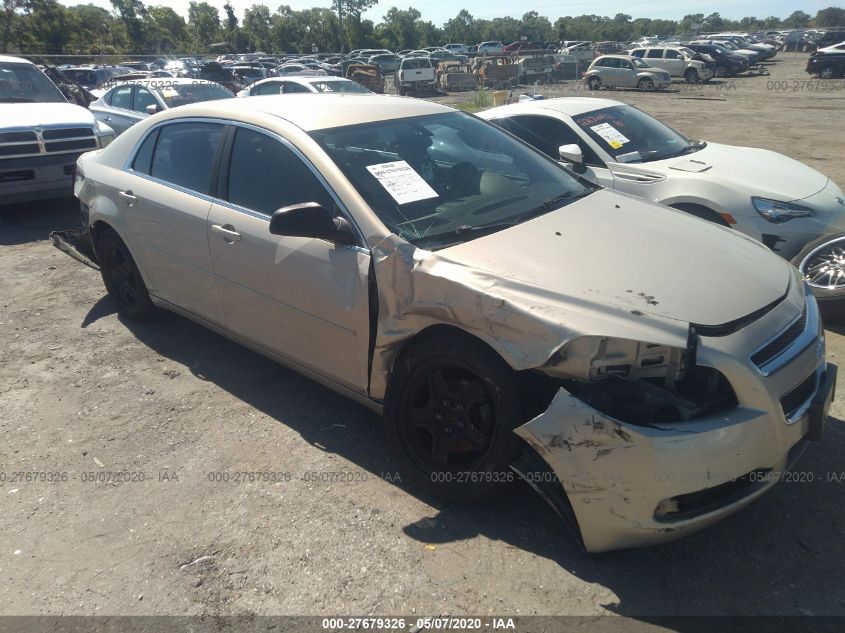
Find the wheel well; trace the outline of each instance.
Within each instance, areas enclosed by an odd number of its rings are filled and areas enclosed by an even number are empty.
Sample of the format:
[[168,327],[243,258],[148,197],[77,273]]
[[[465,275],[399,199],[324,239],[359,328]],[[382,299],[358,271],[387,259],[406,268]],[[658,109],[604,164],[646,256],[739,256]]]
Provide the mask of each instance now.
[[102,220],[98,220],[93,224],[91,228],[91,232],[92,242],[96,245],[96,240],[103,231],[109,229],[114,230],[109,224]]
[[400,349],[397,352],[393,364],[408,350],[426,340],[434,337],[453,338],[461,338],[475,342],[485,346],[504,361],[506,365],[510,366],[504,358],[491,346],[485,341],[479,337],[453,325],[445,324],[437,324],[429,326],[402,342]]
[[691,214],[701,219],[712,222],[721,226],[730,227],[730,224],[717,212],[703,205],[692,203],[676,203],[668,206],[672,208]]

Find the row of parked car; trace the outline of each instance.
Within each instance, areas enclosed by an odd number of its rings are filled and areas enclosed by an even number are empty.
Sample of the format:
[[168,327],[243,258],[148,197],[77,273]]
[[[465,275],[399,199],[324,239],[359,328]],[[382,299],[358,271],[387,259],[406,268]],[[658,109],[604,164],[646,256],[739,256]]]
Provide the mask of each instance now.
[[[106,290],[122,317],[143,323],[163,309],[177,312],[295,369],[383,414],[387,444],[406,483],[452,501],[474,499],[500,492],[518,473],[527,478],[573,527],[585,549],[594,552],[651,544],[685,536],[739,510],[767,491],[812,440],[821,440],[838,370],[826,360],[819,300],[835,315],[845,278],[837,241],[845,227],[845,195],[834,182],[804,165],[770,152],[692,140],[634,107],[608,100],[569,98],[523,103],[488,110],[478,117],[429,101],[365,94],[302,94],[211,100],[168,108],[141,119],[118,136],[84,109],[70,104],[36,67],[22,59],[0,57],[0,196],[33,179],[24,173],[54,163],[80,202],[82,231],[54,233],[54,244],[100,270]],[[708,473],[705,477],[660,477],[679,472]]]

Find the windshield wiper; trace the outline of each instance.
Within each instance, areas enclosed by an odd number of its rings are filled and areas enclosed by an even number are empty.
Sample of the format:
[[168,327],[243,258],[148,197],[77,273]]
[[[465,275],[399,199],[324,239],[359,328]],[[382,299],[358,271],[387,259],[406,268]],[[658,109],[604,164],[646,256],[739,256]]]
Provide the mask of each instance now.
[[554,197],[548,199],[544,201],[531,212],[518,220],[521,221],[541,214],[559,207],[564,201],[571,201],[589,194],[594,190],[584,188],[584,191],[578,192],[567,191]]
[[0,102],[21,103],[31,103],[36,101],[30,98],[22,97],[17,97],[12,96],[8,97],[0,97]]
[[684,148],[678,152],[675,156],[680,156],[696,152],[706,147],[706,142],[702,141],[694,141]]

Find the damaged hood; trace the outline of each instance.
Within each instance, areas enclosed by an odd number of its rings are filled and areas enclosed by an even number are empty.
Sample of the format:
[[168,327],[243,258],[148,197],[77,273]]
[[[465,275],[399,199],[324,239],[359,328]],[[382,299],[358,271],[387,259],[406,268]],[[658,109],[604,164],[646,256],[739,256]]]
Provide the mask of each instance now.
[[619,308],[634,314],[649,314],[678,321],[703,325],[721,325],[745,316],[785,296],[791,275],[789,265],[756,241],[680,212],[606,190],[601,190],[557,210],[502,231],[436,252],[439,258],[510,280],[533,310],[567,303]]
[[778,153],[760,149],[709,143],[702,150],[683,157],[642,164],[644,168],[663,168],[670,174],[680,171],[695,172],[727,182],[751,195],[762,196],[786,202],[800,200],[813,195],[826,187],[828,180],[826,176],[804,164]]
[[95,123],[94,116],[86,109],[74,104],[57,102],[53,103],[18,103],[0,104],[0,127],[7,128],[15,128],[22,127],[26,128],[47,127],[59,125],[66,126],[93,127]]

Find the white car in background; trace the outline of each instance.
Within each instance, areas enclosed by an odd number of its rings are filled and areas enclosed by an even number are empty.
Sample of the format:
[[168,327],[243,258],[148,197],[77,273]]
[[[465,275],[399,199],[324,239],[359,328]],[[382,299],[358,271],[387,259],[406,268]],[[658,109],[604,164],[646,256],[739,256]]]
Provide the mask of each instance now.
[[237,93],[237,97],[245,97],[263,95],[271,95],[301,93],[337,93],[376,94],[357,82],[341,77],[325,76],[293,76],[269,78],[255,83]]
[[500,41],[486,41],[479,44],[477,50],[478,54],[499,54],[504,52],[505,45]]
[[831,318],[838,319],[845,286],[845,257],[833,257],[825,264],[831,274],[813,282],[813,260],[805,261],[809,244],[815,248],[824,242],[825,237],[845,230],[845,194],[831,179],[806,165],[772,151],[691,140],[637,108],[612,100],[575,97],[523,102],[486,110],[479,114],[600,185],[672,207],[724,226],[733,228],[761,242],[784,258],[792,260],[804,273]]

